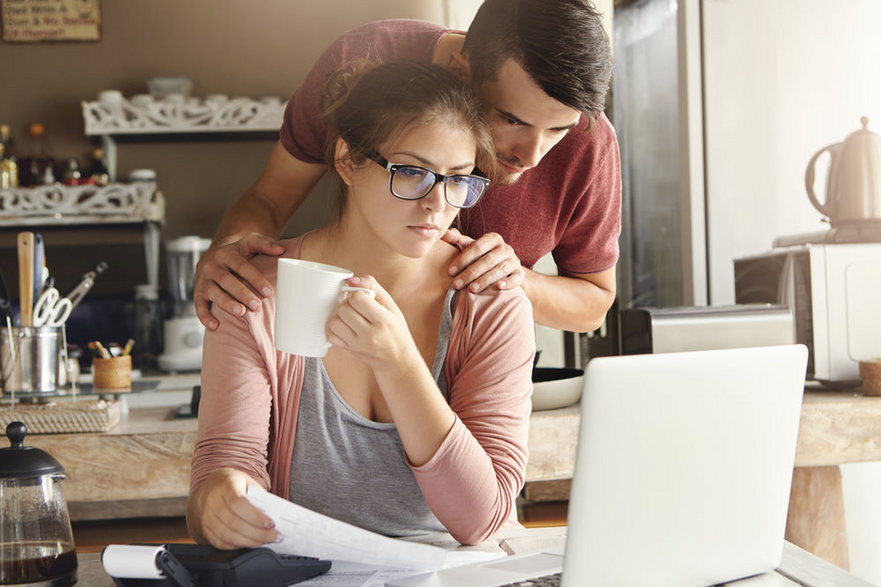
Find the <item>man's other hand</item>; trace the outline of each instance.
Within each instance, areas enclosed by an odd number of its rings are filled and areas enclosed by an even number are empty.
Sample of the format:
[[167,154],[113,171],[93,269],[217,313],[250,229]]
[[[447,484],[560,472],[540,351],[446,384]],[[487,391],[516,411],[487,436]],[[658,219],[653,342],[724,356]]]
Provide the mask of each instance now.
[[498,233],[487,233],[476,240],[461,233],[452,227],[443,235],[443,240],[459,248],[461,252],[453,261],[449,269],[450,275],[455,277],[454,284],[455,289],[467,288],[474,293],[479,292],[491,286],[501,289],[510,289],[522,285],[525,280],[525,271],[511,246],[506,243]]

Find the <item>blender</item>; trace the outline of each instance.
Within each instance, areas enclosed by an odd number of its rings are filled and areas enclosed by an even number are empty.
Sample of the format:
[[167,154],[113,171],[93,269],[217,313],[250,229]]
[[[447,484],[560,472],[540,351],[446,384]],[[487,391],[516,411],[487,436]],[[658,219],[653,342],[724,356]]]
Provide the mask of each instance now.
[[193,294],[195,270],[200,257],[210,247],[210,239],[193,236],[184,236],[166,242],[168,289],[172,305],[172,317],[164,321],[164,351],[158,358],[159,369],[170,371],[187,371],[200,369],[204,328],[196,315]]

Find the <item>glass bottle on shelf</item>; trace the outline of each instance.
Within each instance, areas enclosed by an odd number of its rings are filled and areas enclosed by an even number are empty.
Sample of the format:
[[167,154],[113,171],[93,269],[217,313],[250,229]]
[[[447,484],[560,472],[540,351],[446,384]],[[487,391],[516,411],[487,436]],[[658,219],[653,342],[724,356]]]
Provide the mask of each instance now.
[[48,148],[44,125],[40,123],[32,123],[29,128],[29,145],[18,162],[20,186],[29,187],[52,184],[55,180],[54,167],[55,163]]
[[106,166],[103,161],[104,157],[104,149],[97,148],[92,151],[91,158],[91,162],[83,181],[85,183],[96,185],[100,187],[105,186],[109,183],[109,173]]
[[69,186],[75,186],[83,184],[82,174],[79,168],[78,162],[74,157],[68,160],[66,169],[64,173],[62,184]]
[[18,187],[18,168],[14,159],[6,155],[6,143],[0,142],[0,189],[5,189]]
[[0,124],[0,142],[4,147],[6,156],[15,161],[15,154],[13,148],[11,133],[9,125],[4,124]]

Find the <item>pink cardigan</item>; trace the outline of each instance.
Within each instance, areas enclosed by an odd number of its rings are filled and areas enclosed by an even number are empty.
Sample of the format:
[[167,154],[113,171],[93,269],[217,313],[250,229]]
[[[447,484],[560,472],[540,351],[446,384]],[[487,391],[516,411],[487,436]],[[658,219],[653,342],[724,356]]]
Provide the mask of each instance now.
[[[531,372],[534,349],[534,326],[530,302],[520,289],[480,294],[460,293],[457,297],[444,371],[449,389],[449,404],[458,417],[435,455],[425,465],[411,468],[428,506],[456,540],[469,545],[490,537],[506,520],[516,520],[515,499],[523,484],[527,459],[527,439],[532,387]],[[191,492],[216,468],[232,467],[244,472],[275,493],[288,499],[291,463],[304,366],[304,359],[274,349],[274,299],[264,300],[262,307],[241,317],[218,310],[219,329],[206,332],[203,350],[202,385],[198,435],[192,465]],[[266,257],[255,259],[272,284],[275,280],[277,259]],[[298,258],[302,237],[286,241],[286,257]]]

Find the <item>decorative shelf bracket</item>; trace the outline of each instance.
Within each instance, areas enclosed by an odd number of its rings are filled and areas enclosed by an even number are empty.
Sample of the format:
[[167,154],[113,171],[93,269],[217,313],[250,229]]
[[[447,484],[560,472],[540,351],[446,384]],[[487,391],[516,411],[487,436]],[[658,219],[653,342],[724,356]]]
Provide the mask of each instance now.
[[277,131],[281,125],[285,104],[278,96],[258,99],[246,98],[228,98],[224,96],[210,96],[206,98],[154,99],[146,94],[129,99],[124,98],[118,102],[87,101],[81,102],[86,135],[107,135],[263,131]]
[[0,226],[95,224],[112,224],[150,222],[165,223],[165,204],[164,199],[155,182],[138,182],[130,184],[113,183],[102,187],[92,185],[68,186],[59,184],[29,188],[0,189]]

